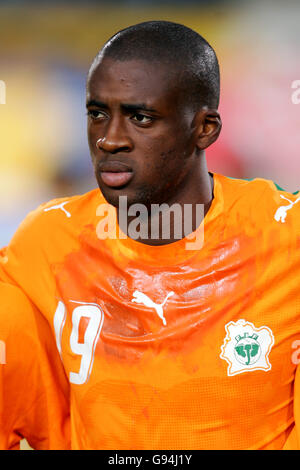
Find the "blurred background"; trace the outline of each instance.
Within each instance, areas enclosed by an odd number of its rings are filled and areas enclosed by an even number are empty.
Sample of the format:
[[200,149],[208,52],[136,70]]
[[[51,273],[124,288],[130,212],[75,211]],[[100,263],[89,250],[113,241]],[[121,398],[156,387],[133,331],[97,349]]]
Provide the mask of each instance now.
[[208,170],[239,178],[264,177],[275,181],[290,192],[299,189],[300,159],[300,106],[292,102],[293,82],[300,79],[300,1],[245,1],[214,0],[200,1],[127,0],[119,1],[0,1],[0,88],[2,92],[0,110],[0,246],[7,244],[21,221],[27,213],[49,199],[82,193],[96,187],[86,139],[85,84],[87,70],[97,52],[108,38],[122,28],[146,20],[163,19],[182,23],[194,29],[204,36],[216,50],[221,68],[221,94],[220,111],[223,121],[223,128],[220,138],[207,152]]

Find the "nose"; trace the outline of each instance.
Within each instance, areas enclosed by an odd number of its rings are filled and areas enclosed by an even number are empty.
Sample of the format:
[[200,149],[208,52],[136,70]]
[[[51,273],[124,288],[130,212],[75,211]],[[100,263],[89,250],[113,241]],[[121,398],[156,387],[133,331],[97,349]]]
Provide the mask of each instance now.
[[96,145],[97,149],[110,153],[114,154],[120,152],[128,152],[132,149],[133,145],[131,138],[127,135],[126,129],[124,125],[122,125],[121,119],[111,119],[107,125],[103,136],[102,136],[96,141]]

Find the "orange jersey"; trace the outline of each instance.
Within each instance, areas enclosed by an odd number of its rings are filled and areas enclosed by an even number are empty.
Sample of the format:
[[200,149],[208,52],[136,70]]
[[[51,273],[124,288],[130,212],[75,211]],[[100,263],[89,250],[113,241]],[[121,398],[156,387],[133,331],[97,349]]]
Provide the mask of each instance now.
[[256,179],[252,181],[236,180],[214,174],[214,200],[198,231],[203,230],[204,238],[202,246],[195,249],[187,249],[187,238],[165,246],[150,246],[125,237],[119,230],[117,222],[107,224],[108,238],[102,237],[106,214],[102,209],[105,202],[98,189],[84,195],[52,201],[30,214],[22,224],[7,249],[2,251],[2,278],[21,287],[40,314],[48,323],[70,385],[71,445],[73,449],[277,449],[296,445],[298,428],[294,427],[298,404],[294,396],[295,377],[300,351],[299,237],[300,233],[299,203],[296,195],[279,190],[271,181]]
[[65,375],[48,322],[36,310],[19,288],[10,284],[0,282],[0,296],[1,300],[0,309],[0,449],[18,449],[20,445],[20,440],[25,437],[31,446],[36,449],[65,449],[70,447],[69,416],[68,404],[69,400],[69,388]]

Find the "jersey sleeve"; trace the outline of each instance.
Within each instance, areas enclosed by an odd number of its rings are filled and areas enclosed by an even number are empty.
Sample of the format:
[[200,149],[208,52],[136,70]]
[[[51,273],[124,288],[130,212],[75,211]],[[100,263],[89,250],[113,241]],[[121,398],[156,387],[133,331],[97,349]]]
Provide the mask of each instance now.
[[50,333],[48,324],[19,288],[0,281],[0,438],[0,450],[18,449],[22,438],[26,438],[30,446],[34,449],[70,449],[69,428],[69,393],[68,384],[53,337]]
[[299,364],[296,371],[294,387],[294,419],[295,423],[293,428],[287,439],[283,448],[283,450],[300,450],[300,369]]
[[[53,266],[60,262],[68,252],[70,244],[79,245],[78,233],[81,220],[73,214],[72,202],[64,199],[55,199],[40,206],[28,214],[19,226],[9,243],[7,247],[0,249],[0,280],[20,287],[32,303],[45,315],[49,310],[49,302],[52,309],[57,289],[53,273]],[[67,209],[72,211],[72,217],[68,218],[60,209],[49,210],[61,205],[65,202],[70,202]]]
[[29,299],[35,304],[37,304],[32,297],[32,291],[34,291],[39,278],[47,266],[48,259],[47,256],[48,251],[51,247],[48,242],[50,237],[49,234],[55,234],[56,230],[55,223],[58,214],[51,214],[51,225],[48,224],[49,217],[45,216],[44,208],[48,205],[44,204],[28,214],[21,223],[7,246],[0,249],[0,280],[19,286],[26,294]]

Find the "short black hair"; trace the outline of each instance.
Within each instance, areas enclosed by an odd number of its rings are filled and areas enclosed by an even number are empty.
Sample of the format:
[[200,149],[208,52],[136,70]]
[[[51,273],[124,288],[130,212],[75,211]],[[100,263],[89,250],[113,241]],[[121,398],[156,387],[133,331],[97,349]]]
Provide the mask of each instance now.
[[181,84],[187,93],[189,100],[195,108],[206,106],[217,109],[219,104],[220,86],[220,77],[219,66],[215,51],[207,41],[198,33],[184,25],[167,21],[147,21],[126,28],[113,35],[105,44],[99,52],[93,62],[90,71],[96,66],[101,58],[107,57],[121,61],[133,59],[139,59],[151,62],[163,63],[176,70]]

